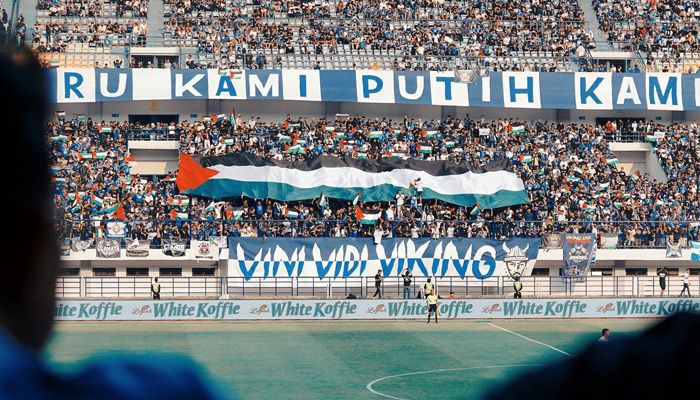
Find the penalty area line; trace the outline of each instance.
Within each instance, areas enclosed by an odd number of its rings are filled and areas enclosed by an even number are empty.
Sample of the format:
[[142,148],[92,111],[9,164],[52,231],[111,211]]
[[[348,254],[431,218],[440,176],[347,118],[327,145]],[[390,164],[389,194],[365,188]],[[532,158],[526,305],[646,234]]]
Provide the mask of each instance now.
[[508,368],[523,367],[533,367],[540,366],[537,364],[513,364],[511,365],[499,365],[489,366],[467,367],[458,368],[440,369],[424,371],[420,371],[401,374],[382,377],[375,380],[367,384],[366,388],[372,393],[376,395],[395,400],[410,400],[406,398],[392,396],[378,391],[373,388],[374,385],[382,381],[400,377],[428,374],[434,373],[454,371],[479,370],[486,369]]
[[569,357],[573,357],[571,354],[567,352],[555,347],[545,343],[541,342],[518,333],[497,325],[490,322],[488,324],[494,327],[514,335],[529,341],[546,347],[565,355]]

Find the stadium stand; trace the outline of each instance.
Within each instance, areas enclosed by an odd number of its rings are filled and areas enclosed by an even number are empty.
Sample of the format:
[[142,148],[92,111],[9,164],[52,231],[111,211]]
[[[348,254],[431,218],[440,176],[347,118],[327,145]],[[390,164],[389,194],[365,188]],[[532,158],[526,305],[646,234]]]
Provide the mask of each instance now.
[[[357,223],[350,202],[331,200],[328,207],[320,208],[316,200],[283,204],[270,200],[239,199],[231,202],[215,202],[178,194],[172,174],[157,178],[129,174],[134,161],[127,151],[127,139],[179,139],[181,153],[198,156],[245,152],[276,159],[299,160],[320,155],[360,158],[400,157],[406,159],[466,161],[478,164],[501,158],[509,158],[530,192],[531,205],[494,210],[481,210],[433,201],[421,203],[413,192],[401,208],[396,202],[367,204],[367,210],[382,211],[384,229],[399,237],[484,237],[531,236],[560,231],[619,233],[621,247],[664,247],[667,237],[697,240],[698,230],[692,221],[700,221],[698,194],[699,127],[697,123],[664,126],[644,121],[599,126],[556,123],[474,119],[467,117],[425,121],[406,117],[402,122],[356,116],[340,121],[287,116],[284,121],[264,121],[259,118],[224,120],[219,122],[197,121],[143,126],[113,122],[99,122],[79,117],[48,122],[47,136],[52,158],[57,213],[62,217],[62,237],[89,239],[104,232],[104,223],[114,217],[120,204],[130,225],[129,234],[138,238],[152,238],[157,247],[159,238],[202,239],[211,236],[370,236],[375,228]],[[651,141],[669,181],[655,181],[648,175],[619,167],[607,141],[625,137]],[[300,218],[291,220],[283,215],[284,208],[297,210]],[[368,138],[369,131],[383,131],[381,139]],[[666,139],[655,141],[653,132],[664,131]],[[420,145],[431,145],[431,153],[420,152]],[[513,133],[513,127],[525,127],[522,133]],[[279,140],[288,135],[290,142]]]
[[601,27],[608,35],[608,40],[619,48],[637,49],[647,53],[647,65],[652,71],[675,72],[696,72],[700,66],[700,43],[697,39],[700,22],[700,3],[696,0],[655,0],[651,1],[631,0],[621,2],[609,0],[592,0]]
[[119,67],[125,62],[124,50],[114,52],[111,50],[131,46],[144,46],[147,33],[146,19],[148,8],[148,0],[87,1],[83,0],[69,1],[40,0],[37,4],[37,16],[31,39],[32,46],[40,55],[40,59],[48,66],[77,67]]
[[234,7],[219,10],[193,3],[190,8],[196,15],[187,12],[187,8],[177,7],[177,2],[165,1],[171,11],[165,30],[166,40],[170,35],[175,45],[196,47],[198,56],[197,66],[211,66],[222,62],[250,68],[317,68],[350,69],[354,68],[448,70],[478,62],[488,65],[494,70],[513,69],[571,70],[569,58],[578,45],[586,41],[580,10],[575,1],[556,1],[545,7],[540,1],[525,2],[519,13],[509,13],[506,2],[499,2],[486,8],[484,2],[410,2],[398,1],[380,5],[370,2],[286,2],[281,5],[264,2],[253,5],[234,3]]

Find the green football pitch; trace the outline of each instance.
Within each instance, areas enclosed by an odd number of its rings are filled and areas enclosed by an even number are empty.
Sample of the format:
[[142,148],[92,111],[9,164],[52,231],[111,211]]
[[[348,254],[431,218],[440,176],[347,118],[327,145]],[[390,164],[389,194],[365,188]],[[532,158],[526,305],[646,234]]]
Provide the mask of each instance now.
[[224,393],[237,392],[242,399],[455,399],[478,398],[492,387],[536,365],[567,357],[598,339],[601,327],[611,328],[617,337],[641,330],[655,321],[641,320],[475,321],[453,321],[443,321],[438,325],[415,321],[329,322],[154,322],[59,323],[46,356],[59,369],[73,368],[67,364],[78,364],[101,352],[119,350],[142,358],[150,352],[184,353],[195,359],[213,378]]

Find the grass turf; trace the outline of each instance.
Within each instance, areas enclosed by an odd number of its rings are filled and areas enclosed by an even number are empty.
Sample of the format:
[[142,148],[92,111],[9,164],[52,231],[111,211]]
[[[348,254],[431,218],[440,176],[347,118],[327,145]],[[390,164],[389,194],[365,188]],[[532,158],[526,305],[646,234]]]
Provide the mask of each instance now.
[[[192,357],[211,374],[224,393],[237,392],[243,399],[421,399],[425,398],[446,399],[478,398],[490,387],[530,367],[522,366],[539,364],[566,356],[552,349],[499,329],[484,322],[450,320],[437,325],[414,321],[330,322],[123,322],[59,323],[46,356],[58,369],[69,369],[100,352],[117,350],[131,352],[140,358],[150,351],[184,353]],[[596,340],[602,327],[612,328],[613,336],[640,330],[654,321],[647,320],[568,320],[564,321],[493,321],[494,324],[572,354]],[[367,390],[368,383],[388,376],[372,385],[372,389],[391,397],[384,397]],[[453,370],[406,375],[412,373],[442,369]]]

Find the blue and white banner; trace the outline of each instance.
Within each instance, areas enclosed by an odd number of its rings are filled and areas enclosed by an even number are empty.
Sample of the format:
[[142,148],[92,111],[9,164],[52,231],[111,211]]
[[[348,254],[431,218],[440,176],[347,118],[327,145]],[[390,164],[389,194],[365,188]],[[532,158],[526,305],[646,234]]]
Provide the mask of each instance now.
[[700,74],[661,73],[631,74],[613,73],[513,72],[493,72],[471,84],[454,82],[454,72],[416,71],[331,70],[248,70],[223,72],[215,70],[124,69],[58,68],[49,70],[50,98],[57,103],[75,103],[142,100],[215,99],[246,99],[440,105],[471,107],[601,110],[700,110]]
[[563,265],[562,276],[573,277],[582,277],[587,276],[590,268],[595,261],[596,239],[595,234],[570,234],[566,233],[564,238],[563,249]]
[[371,238],[246,238],[230,237],[229,244],[229,276],[250,278],[312,277],[322,279],[374,276],[380,269],[384,277],[397,277],[407,268],[416,276],[429,277],[457,276],[461,277],[470,276],[483,279],[493,276],[529,275],[535,263],[540,245],[540,239],[516,238],[504,241],[481,239],[452,239],[432,240],[427,238],[411,239],[386,239],[376,246]]
[[[262,300],[239,300],[105,301],[58,301],[55,310],[55,319],[62,321],[125,321],[194,320],[198,321],[227,320],[397,320],[424,319],[427,314],[427,304],[420,300]],[[566,319],[583,318],[660,318],[679,312],[700,312],[700,300],[675,298],[660,299],[596,298],[578,299],[542,299],[520,300],[488,299],[460,299],[440,300],[438,304],[440,319],[523,319],[538,318]]]

